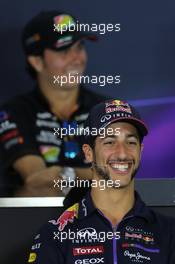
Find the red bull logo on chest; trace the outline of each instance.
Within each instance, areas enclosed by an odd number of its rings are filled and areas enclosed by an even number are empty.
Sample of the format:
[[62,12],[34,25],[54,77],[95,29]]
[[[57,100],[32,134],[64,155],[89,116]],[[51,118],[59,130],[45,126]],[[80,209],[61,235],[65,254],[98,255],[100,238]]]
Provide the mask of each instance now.
[[68,223],[73,223],[74,219],[77,218],[78,218],[78,208],[79,206],[77,202],[76,204],[75,204],[62,213],[62,215],[56,220],[49,220],[49,223],[52,223],[53,225],[57,225],[59,231],[63,231],[65,227]]

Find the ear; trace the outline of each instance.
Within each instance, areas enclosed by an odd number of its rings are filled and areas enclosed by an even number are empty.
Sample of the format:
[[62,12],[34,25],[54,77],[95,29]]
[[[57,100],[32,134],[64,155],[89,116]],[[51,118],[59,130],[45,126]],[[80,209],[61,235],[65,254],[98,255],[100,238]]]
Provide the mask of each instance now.
[[82,149],[84,153],[86,159],[90,164],[93,160],[93,152],[91,147],[87,144],[83,144]]
[[39,73],[42,71],[43,67],[43,60],[41,56],[28,56],[27,61],[28,59],[28,61],[35,70]]

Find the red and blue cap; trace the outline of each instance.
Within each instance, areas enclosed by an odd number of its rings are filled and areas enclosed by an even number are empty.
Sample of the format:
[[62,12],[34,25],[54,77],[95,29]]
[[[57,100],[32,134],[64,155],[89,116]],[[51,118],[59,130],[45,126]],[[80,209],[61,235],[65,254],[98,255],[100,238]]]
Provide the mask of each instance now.
[[[132,105],[125,101],[118,99],[111,99],[113,100],[108,100],[104,102],[100,103],[93,107],[89,113],[89,115],[85,123],[85,128],[88,128],[90,132],[91,131],[95,128],[98,132],[101,128],[105,128],[108,126],[112,123],[117,122],[126,122],[131,124],[136,127],[140,136],[142,138],[148,134],[148,129],[145,123],[138,112]],[[91,132],[89,136],[90,138],[91,136]]]

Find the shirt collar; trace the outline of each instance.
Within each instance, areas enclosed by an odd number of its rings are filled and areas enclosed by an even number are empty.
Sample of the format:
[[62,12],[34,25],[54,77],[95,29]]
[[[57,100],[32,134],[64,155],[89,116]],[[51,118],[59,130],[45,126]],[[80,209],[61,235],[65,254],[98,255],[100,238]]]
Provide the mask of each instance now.
[[94,204],[92,200],[91,194],[89,189],[84,197],[79,203],[79,208],[78,217],[79,219],[83,219],[84,217],[88,216],[97,210],[97,209]]
[[[126,214],[124,218],[132,217],[140,217],[145,219],[146,221],[151,222],[153,217],[151,211],[145,204],[142,200],[139,194],[135,191],[135,202],[133,208]],[[78,218],[81,219],[82,219],[97,211],[97,209],[94,204],[92,199],[90,191],[87,192],[87,193],[81,201],[80,200],[79,207]]]
[[126,218],[133,215],[134,216],[143,218],[147,221],[150,222],[152,221],[152,217],[153,217],[150,209],[146,205],[141,198],[137,191],[135,191],[135,202],[133,208],[126,214],[124,218]]

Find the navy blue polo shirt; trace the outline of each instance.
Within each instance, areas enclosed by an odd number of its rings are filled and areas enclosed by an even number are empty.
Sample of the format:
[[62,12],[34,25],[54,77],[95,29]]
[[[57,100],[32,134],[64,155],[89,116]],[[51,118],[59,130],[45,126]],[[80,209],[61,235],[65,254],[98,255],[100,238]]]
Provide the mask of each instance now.
[[40,264],[92,264],[96,263],[117,264],[145,263],[154,264],[175,264],[175,220],[155,212],[148,208],[135,191],[135,202],[134,206],[125,216],[117,226],[113,226],[109,219],[102,214],[94,205],[89,191],[84,198],[80,202],[75,204],[62,213],[57,220],[51,219],[47,225],[42,228],[35,238],[30,252],[28,258],[27,263]]

